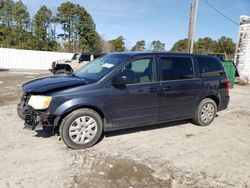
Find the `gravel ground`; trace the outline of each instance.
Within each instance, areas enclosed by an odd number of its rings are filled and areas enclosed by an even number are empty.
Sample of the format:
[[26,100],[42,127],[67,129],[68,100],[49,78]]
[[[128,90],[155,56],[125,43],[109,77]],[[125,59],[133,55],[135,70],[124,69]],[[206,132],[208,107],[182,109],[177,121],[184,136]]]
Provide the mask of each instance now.
[[0,72],[0,166],[0,187],[51,187],[55,188],[60,187],[105,187],[109,188],[116,187],[230,187],[250,187],[250,91],[250,86],[237,86],[231,91],[231,101],[228,109],[219,113],[212,125],[205,127],[198,127],[187,121],[183,121],[140,128],[107,133],[101,141],[93,147],[88,149],[75,151],[67,148],[57,135],[51,135],[42,131],[36,132],[24,129],[23,121],[16,116],[16,105],[21,94],[20,84],[29,79],[47,74],[41,73],[26,73]]

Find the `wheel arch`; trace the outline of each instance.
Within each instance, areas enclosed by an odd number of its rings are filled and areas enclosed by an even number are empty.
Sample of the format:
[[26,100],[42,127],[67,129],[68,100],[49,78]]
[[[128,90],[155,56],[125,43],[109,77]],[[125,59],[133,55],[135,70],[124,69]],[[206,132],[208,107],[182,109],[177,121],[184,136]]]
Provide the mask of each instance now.
[[71,113],[76,110],[82,109],[84,108],[93,110],[98,113],[103,121],[103,126],[104,124],[103,128],[105,129],[105,115],[101,109],[100,108],[93,105],[77,105],[79,106],[74,106],[68,109],[63,113],[59,116],[59,120],[57,120],[57,122],[55,126],[56,127],[58,127],[58,129],[61,125],[62,121],[65,117]]
[[220,104],[220,100],[218,96],[214,95],[209,95],[204,98],[209,98],[213,100],[216,104],[218,109],[219,109]]
[[221,102],[221,98],[219,94],[211,92],[210,92],[208,93],[207,93],[203,95],[200,96],[197,100],[196,106],[195,109],[197,109],[202,100],[206,98],[210,98],[211,99],[216,103],[218,111],[220,108]]

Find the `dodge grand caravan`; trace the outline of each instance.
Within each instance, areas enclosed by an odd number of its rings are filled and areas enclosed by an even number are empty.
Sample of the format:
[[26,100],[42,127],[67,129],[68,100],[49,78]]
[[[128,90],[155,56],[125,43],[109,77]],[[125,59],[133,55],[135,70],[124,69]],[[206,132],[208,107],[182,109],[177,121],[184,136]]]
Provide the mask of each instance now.
[[17,107],[18,116],[34,129],[38,126],[57,128],[59,129],[59,133],[65,144],[70,148],[79,149],[90,147],[96,143],[104,132],[119,129],[148,125],[185,119],[191,119],[196,124],[202,126],[209,125],[214,119],[217,112],[227,108],[229,100],[229,83],[222,65],[219,59],[215,57],[203,55],[155,52],[126,52],[109,54],[99,58],[83,66],[71,75],[62,75],[45,77],[29,81],[22,85],[23,95],[20,102]]

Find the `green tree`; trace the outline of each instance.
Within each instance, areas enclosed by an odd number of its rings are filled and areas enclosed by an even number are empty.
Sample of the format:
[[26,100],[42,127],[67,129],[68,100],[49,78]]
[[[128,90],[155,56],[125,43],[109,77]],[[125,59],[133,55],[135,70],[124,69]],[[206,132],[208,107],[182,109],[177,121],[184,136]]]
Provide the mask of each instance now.
[[79,45],[83,52],[101,52],[102,50],[102,42],[101,38],[98,33],[94,30],[88,30],[80,36],[80,41]]
[[228,38],[224,36],[223,36],[219,39],[218,40],[215,46],[215,53],[223,53],[227,55],[231,55],[235,53],[236,45],[231,38]]
[[71,51],[78,51],[80,50],[85,52],[88,51],[96,51],[100,50],[101,46],[101,41],[100,37],[96,31],[95,30],[95,24],[90,14],[82,7],[78,4],[74,4],[70,2],[68,2],[61,4],[61,5],[58,9],[58,15],[57,13],[58,22],[63,25],[62,26],[64,33],[59,36],[63,36],[66,41],[66,42],[65,46]]
[[216,46],[216,41],[215,41],[208,37],[204,37],[206,38],[199,38],[195,45],[195,53],[206,54],[212,53],[214,52],[215,44]]
[[40,8],[35,15],[33,24],[34,32],[34,38],[33,42],[35,43],[34,49],[41,50],[56,50],[57,46],[57,42],[55,41],[54,40],[53,36],[51,36],[52,28],[51,24],[52,24],[53,19],[51,10],[46,7],[44,5],[40,7]]
[[136,46],[133,46],[131,50],[134,51],[142,51],[146,49],[146,45],[144,40],[139,40],[141,41],[136,41],[138,42],[134,45]]
[[164,51],[165,49],[165,44],[160,42],[159,40],[155,40],[157,41],[152,41],[151,46],[151,50],[156,51]]
[[76,43],[76,36],[77,32],[76,31],[77,27],[76,25],[78,21],[76,6],[76,5],[70,2],[68,2],[61,4],[61,5],[58,9],[57,18],[59,23],[62,24],[62,28],[64,32],[62,35],[61,33],[61,35],[66,42],[65,45],[66,46],[72,51],[73,51],[73,43]]
[[50,25],[52,21],[52,15],[51,10],[46,7],[44,5],[40,7],[40,8],[35,15],[34,20],[33,26],[34,28],[34,33],[39,39],[40,40],[46,40],[48,36],[49,28]]
[[117,38],[109,41],[113,49],[112,51],[121,52],[126,50],[125,44],[124,40],[125,40],[123,36],[120,36]]
[[83,52],[90,52],[88,51],[97,52],[101,52],[102,50],[102,43],[101,38],[97,32],[95,31],[96,27],[94,22],[91,16],[83,7],[79,6],[77,7],[80,17],[80,23],[77,27],[80,42],[80,46]]
[[16,43],[14,39],[13,29],[12,31],[11,27],[7,27],[3,25],[0,25],[0,47],[9,47],[9,48],[16,45]]
[[15,2],[11,0],[0,0],[0,25],[1,23],[0,32],[1,33],[0,42],[2,47],[6,47],[25,48],[31,48],[29,47],[31,46],[27,45],[27,42],[31,40],[32,36],[27,30],[29,26],[30,19],[29,14],[25,5],[20,1]]
[[12,17],[12,11],[14,7],[15,4],[14,1],[10,0],[0,0],[0,23],[9,27],[12,25],[13,18]]
[[33,37],[31,32],[29,31],[28,30],[30,26],[30,16],[26,6],[20,1],[17,1],[14,6],[13,10],[12,11],[13,23],[13,27],[12,29],[14,37],[15,44],[15,48],[28,49],[32,49],[32,47],[30,46],[32,38]]
[[30,22],[30,16],[28,10],[27,12],[27,7],[21,2],[23,1],[17,1],[14,6],[12,11],[12,15],[14,23],[16,27],[17,28],[24,29],[22,30],[27,30],[29,26]]
[[184,39],[178,40],[173,46],[170,51],[173,52],[188,52],[188,39],[186,38]]

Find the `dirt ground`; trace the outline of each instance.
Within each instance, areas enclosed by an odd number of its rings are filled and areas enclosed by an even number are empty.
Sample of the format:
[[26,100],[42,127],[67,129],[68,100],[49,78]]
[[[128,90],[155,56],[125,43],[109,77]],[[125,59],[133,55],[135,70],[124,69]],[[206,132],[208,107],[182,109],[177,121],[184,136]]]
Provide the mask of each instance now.
[[245,187],[250,187],[250,86],[236,86],[231,91],[231,101],[228,109],[219,113],[212,125],[205,127],[198,127],[187,121],[156,125],[144,128],[119,131],[107,133],[101,141],[93,147],[88,149],[75,151],[67,148],[57,135],[23,129],[23,121],[18,118],[16,112],[16,105],[21,94],[20,84],[27,80],[46,75],[41,73],[0,72],[0,184],[0,188],[15,187],[49,187],[53,188],[62,187],[73,187],[77,188],[84,187],[102,187],[106,188],[121,187],[133,188],[142,187]]

